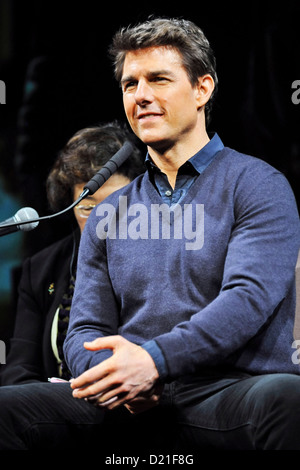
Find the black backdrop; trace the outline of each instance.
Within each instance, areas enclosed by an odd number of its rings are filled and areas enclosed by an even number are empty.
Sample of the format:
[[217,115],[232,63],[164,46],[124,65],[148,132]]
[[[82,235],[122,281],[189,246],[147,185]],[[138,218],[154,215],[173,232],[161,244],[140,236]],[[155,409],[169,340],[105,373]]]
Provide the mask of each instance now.
[[[300,10],[298,1],[272,2],[179,2],[153,2],[105,3],[100,1],[54,2],[3,0],[0,4],[0,79],[6,82],[6,104],[0,107],[0,170],[4,177],[7,191],[19,196],[22,204],[33,207],[42,215],[49,213],[45,192],[45,179],[59,149],[75,131],[90,124],[124,118],[120,90],[114,79],[107,51],[112,36],[119,27],[146,19],[150,14],[161,16],[180,16],[196,22],[206,33],[215,51],[220,84],[210,130],[217,131],[225,144],[240,151],[260,157],[285,173],[293,188],[299,205],[300,153],[300,106],[292,102],[292,83],[300,78],[299,62],[300,40]],[[50,222],[42,222],[36,230],[26,235],[23,256],[31,254],[65,234],[68,229],[63,219],[54,219]]]

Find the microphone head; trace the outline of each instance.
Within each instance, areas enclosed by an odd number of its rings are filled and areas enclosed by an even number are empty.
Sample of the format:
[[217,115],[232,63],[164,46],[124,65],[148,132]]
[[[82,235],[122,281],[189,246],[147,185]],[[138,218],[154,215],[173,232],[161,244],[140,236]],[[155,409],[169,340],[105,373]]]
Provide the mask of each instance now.
[[[14,219],[18,222],[25,222],[40,218],[36,210],[30,207],[24,207],[26,208],[22,208],[15,214]],[[23,224],[19,226],[19,229],[23,231],[28,231],[32,230],[38,226],[39,222],[40,221],[36,221],[34,222],[30,222],[27,224]]]

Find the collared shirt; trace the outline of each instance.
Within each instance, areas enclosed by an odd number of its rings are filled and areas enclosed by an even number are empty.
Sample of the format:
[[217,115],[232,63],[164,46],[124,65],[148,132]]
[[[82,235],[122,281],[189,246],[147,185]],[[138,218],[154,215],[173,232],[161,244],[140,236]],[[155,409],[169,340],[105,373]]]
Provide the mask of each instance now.
[[149,154],[147,154],[145,162],[149,172],[151,180],[158,192],[162,198],[163,202],[170,206],[180,202],[196,179],[208,166],[212,161],[218,152],[223,149],[224,145],[218,135],[215,133],[211,140],[199,151],[179,168],[174,189],[170,186],[167,176],[155,164],[152,160]]

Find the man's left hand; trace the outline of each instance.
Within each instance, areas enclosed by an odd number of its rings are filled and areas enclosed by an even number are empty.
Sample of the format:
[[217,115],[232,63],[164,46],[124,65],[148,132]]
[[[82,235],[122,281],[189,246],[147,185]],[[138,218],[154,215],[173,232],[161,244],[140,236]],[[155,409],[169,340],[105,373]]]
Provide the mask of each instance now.
[[[159,377],[155,364],[152,358],[146,350],[118,335],[99,338],[89,343],[84,343],[84,347],[89,350],[94,351],[102,349],[110,349],[114,352],[111,357],[98,364],[71,381],[71,386],[74,398],[82,398],[94,401],[99,405],[111,409],[115,408],[120,405],[128,403],[127,408],[132,412],[136,412],[134,402],[142,404],[143,400],[146,409],[147,407],[146,400],[141,397],[148,397],[150,401],[149,407],[157,402],[157,395],[152,392],[154,389]],[[132,402],[132,409],[129,403]]]

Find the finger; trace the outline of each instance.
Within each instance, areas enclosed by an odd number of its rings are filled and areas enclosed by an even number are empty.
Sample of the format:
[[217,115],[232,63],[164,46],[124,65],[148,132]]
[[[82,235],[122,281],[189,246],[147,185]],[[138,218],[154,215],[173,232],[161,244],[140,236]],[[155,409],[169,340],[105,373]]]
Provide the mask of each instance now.
[[110,349],[114,350],[116,346],[120,345],[120,336],[118,335],[112,335],[114,336],[109,336],[98,338],[90,342],[86,342],[84,343],[84,347],[89,350],[93,350]]
[[132,390],[124,393],[124,387],[119,387],[111,390],[106,393],[100,394],[97,401],[97,406],[105,407],[110,410],[118,407],[124,405],[132,414],[139,413],[153,407],[157,406],[159,404],[160,396],[159,394],[146,392],[145,394],[138,395],[138,391],[137,388],[134,394]]
[[105,401],[107,402],[99,403],[98,401],[97,405],[101,407],[109,407],[110,405],[118,400],[118,396],[114,396],[116,397],[113,397],[109,400]]
[[128,393],[120,386],[115,386],[108,389],[106,390],[102,393],[97,394],[97,404],[105,406],[108,402],[115,401],[116,399],[121,400],[129,399],[128,398]]
[[112,410],[126,403],[126,398],[120,398],[120,396],[116,396],[115,399],[108,400],[105,402],[98,402],[98,406],[108,408],[106,409]]
[[102,379],[107,375],[109,371],[108,368],[109,364],[107,364],[108,359],[106,360],[105,360],[101,363],[89,369],[77,377],[73,379],[70,383],[71,384],[71,388],[74,389],[80,388],[88,386],[93,383]]
[[110,405],[108,404],[112,403],[118,399],[118,396],[114,396],[108,400],[104,402],[99,403],[99,399],[103,394],[101,393],[99,394],[85,398],[84,400],[101,407],[102,406],[104,407]]
[[76,398],[84,398],[97,395],[102,394],[113,387],[112,381],[111,378],[103,378],[102,380],[98,381],[96,381],[86,386],[75,388],[73,390],[73,396]]
[[[139,403],[144,403],[152,401],[152,396],[150,399],[139,396],[139,387],[135,387],[135,390],[131,389],[127,391],[124,391],[124,386],[113,389],[102,395],[98,400],[98,404],[106,406],[107,408],[111,410],[121,405],[130,404],[130,402],[135,402],[136,399]],[[153,405],[158,403],[159,398],[157,395],[153,395]],[[117,400],[113,401],[112,403],[107,405],[107,401],[108,403],[112,397],[117,396]]]
[[120,402],[120,397],[117,395],[115,395],[109,399],[103,401],[103,398],[100,402],[99,398],[102,397],[103,394],[101,392],[100,394],[84,398],[84,400],[89,402],[95,405],[100,407],[109,408],[111,404],[119,400],[119,403],[116,405],[119,406]]
[[101,407],[105,407],[109,409],[112,409],[121,405],[125,403],[130,400],[129,393],[122,391],[124,389],[121,387],[117,387],[107,391],[103,393],[99,393],[99,394],[88,397],[85,399]]

